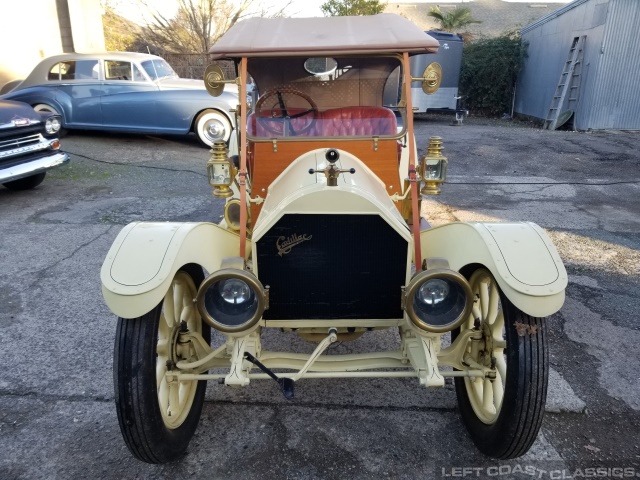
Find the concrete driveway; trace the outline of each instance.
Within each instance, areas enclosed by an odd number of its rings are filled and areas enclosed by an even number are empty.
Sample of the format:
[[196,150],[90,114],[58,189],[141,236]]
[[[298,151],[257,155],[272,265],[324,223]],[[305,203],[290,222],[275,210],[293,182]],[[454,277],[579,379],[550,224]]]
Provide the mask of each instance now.
[[[297,387],[295,401],[287,403],[271,382],[254,382],[249,389],[233,390],[210,381],[201,423],[183,461],[159,467],[138,462],[128,452],[121,437],[115,412],[111,372],[115,319],[101,300],[99,270],[108,248],[123,225],[135,220],[219,221],[223,202],[212,198],[205,171],[208,151],[198,146],[195,137],[153,137],[74,133],[62,140],[73,161],[50,174],[39,188],[29,192],[12,192],[0,187],[0,352],[0,478],[285,478],[431,478],[496,476],[502,478],[577,478],[589,468],[604,467],[599,478],[640,477],[640,294],[640,134],[549,132],[507,122],[469,121],[462,127],[448,126],[449,118],[426,117],[416,121],[420,147],[425,147],[429,135],[442,135],[449,162],[449,181],[441,196],[427,198],[422,207],[431,224],[460,220],[532,220],[545,228],[556,244],[571,276],[565,307],[550,319],[552,368],[548,406],[542,431],[532,450],[523,458],[503,463],[488,459],[476,452],[458,416],[453,386],[429,392],[412,379],[358,380],[304,380]],[[394,342],[394,332],[369,333],[359,342],[338,346],[345,352]],[[309,352],[309,345],[291,335],[269,330],[265,336],[268,346],[292,345]]]

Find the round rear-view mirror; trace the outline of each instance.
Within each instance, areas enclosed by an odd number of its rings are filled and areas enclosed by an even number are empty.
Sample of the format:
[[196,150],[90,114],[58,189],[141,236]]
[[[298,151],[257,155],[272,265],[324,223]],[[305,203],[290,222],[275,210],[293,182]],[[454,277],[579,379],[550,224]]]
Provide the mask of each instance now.
[[324,75],[328,75],[332,73],[336,70],[338,65],[337,61],[333,58],[316,57],[312,57],[307,59],[304,63],[304,67],[307,72],[317,76]]

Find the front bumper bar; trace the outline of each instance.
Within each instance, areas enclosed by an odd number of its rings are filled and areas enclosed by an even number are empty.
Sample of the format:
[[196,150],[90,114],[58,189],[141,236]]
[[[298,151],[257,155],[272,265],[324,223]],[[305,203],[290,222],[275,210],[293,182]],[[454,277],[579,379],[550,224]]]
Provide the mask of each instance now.
[[59,151],[40,158],[4,168],[0,167],[0,183],[4,183],[35,175],[61,165],[65,164],[69,162],[69,156],[64,152]]

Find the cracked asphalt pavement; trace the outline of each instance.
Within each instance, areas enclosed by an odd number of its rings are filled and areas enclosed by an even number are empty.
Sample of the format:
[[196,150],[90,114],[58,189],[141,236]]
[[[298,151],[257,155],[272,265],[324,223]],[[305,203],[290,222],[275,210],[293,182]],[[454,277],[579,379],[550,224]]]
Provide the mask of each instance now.
[[[223,202],[213,198],[206,177],[207,150],[198,146],[195,137],[153,137],[73,132],[63,139],[63,148],[71,154],[71,163],[48,174],[43,184],[31,192],[13,192],[0,187],[0,348],[3,364],[0,379],[0,479],[77,478],[317,478],[569,478],[640,478],[640,294],[640,134],[620,132],[546,132],[525,124],[469,119],[463,127],[449,126],[450,117],[424,116],[415,122],[421,152],[430,135],[441,135],[449,162],[449,180],[440,196],[425,198],[422,212],[433,225],[454,221],[535,221],[550,234],[571,276],[564,309],[549,318],[551,371],[547,412],[540,435],[526,457],[501,463],[477,453],[459,418],[452,384],[440,390],[425,390],[413,379],[304,380],[298,385],[294,402],[285,401],[271,382],[253,382],[249,388],[235,390],[210,382],[200,425],[184,459],[162,466],[144,464],[131,457],[120,435],[114,406],[111,366],[116,320],[102,301],[98,271],[110,245],[121,228],[131,221],[219,221]],[[335,346],[344,353],[395,345],[395,331],[370,332],[359,341]],[[268,330],[264,339],[265,347],[311,351],[313,346],[291,334]]]

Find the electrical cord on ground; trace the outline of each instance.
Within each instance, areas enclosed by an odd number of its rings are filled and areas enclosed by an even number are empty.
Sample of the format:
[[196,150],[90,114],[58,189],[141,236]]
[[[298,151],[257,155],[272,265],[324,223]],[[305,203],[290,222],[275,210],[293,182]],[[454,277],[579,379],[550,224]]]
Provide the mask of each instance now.
[[[492,185],[496,186],[501,185],[572,185],[595,186],[605,186],[629,184],[640,184],[640,180],[633,180],[629,181],[601,182],[596,183],[584,182],[456,182],[446,181],[446,185]],[[65,152],[94,162],[120,166],[126,166],[179,172],[192,173],[200,176],[207,177],[207,175],[201,172],[196,172],[191,170],[175,169],[164,167],[115,162],[97,159],[84,155],[65,150]]]
[[144,168],[169,171],[188,173],[192,173],[200,176],[207,177],[207,174],[190,170],[180,169],[175,169],[164,167],[155,166],[147,165],[140,165],[128,163],[122,163],[96,159],[85,155],[72,152],[68,150],[65,150],[66,153],[89,160],[94,162],[112,165],[121,166],[127,166],[131,167]]
[[502,185],[573,185],[596,186],[604,186],[626,184],[639,184],[640,180],[635,180],[633,181],[626,181],[604,182],[595,183],[585,182],[454,182],[446,181],[445,185],[495,185],[493,186]]

